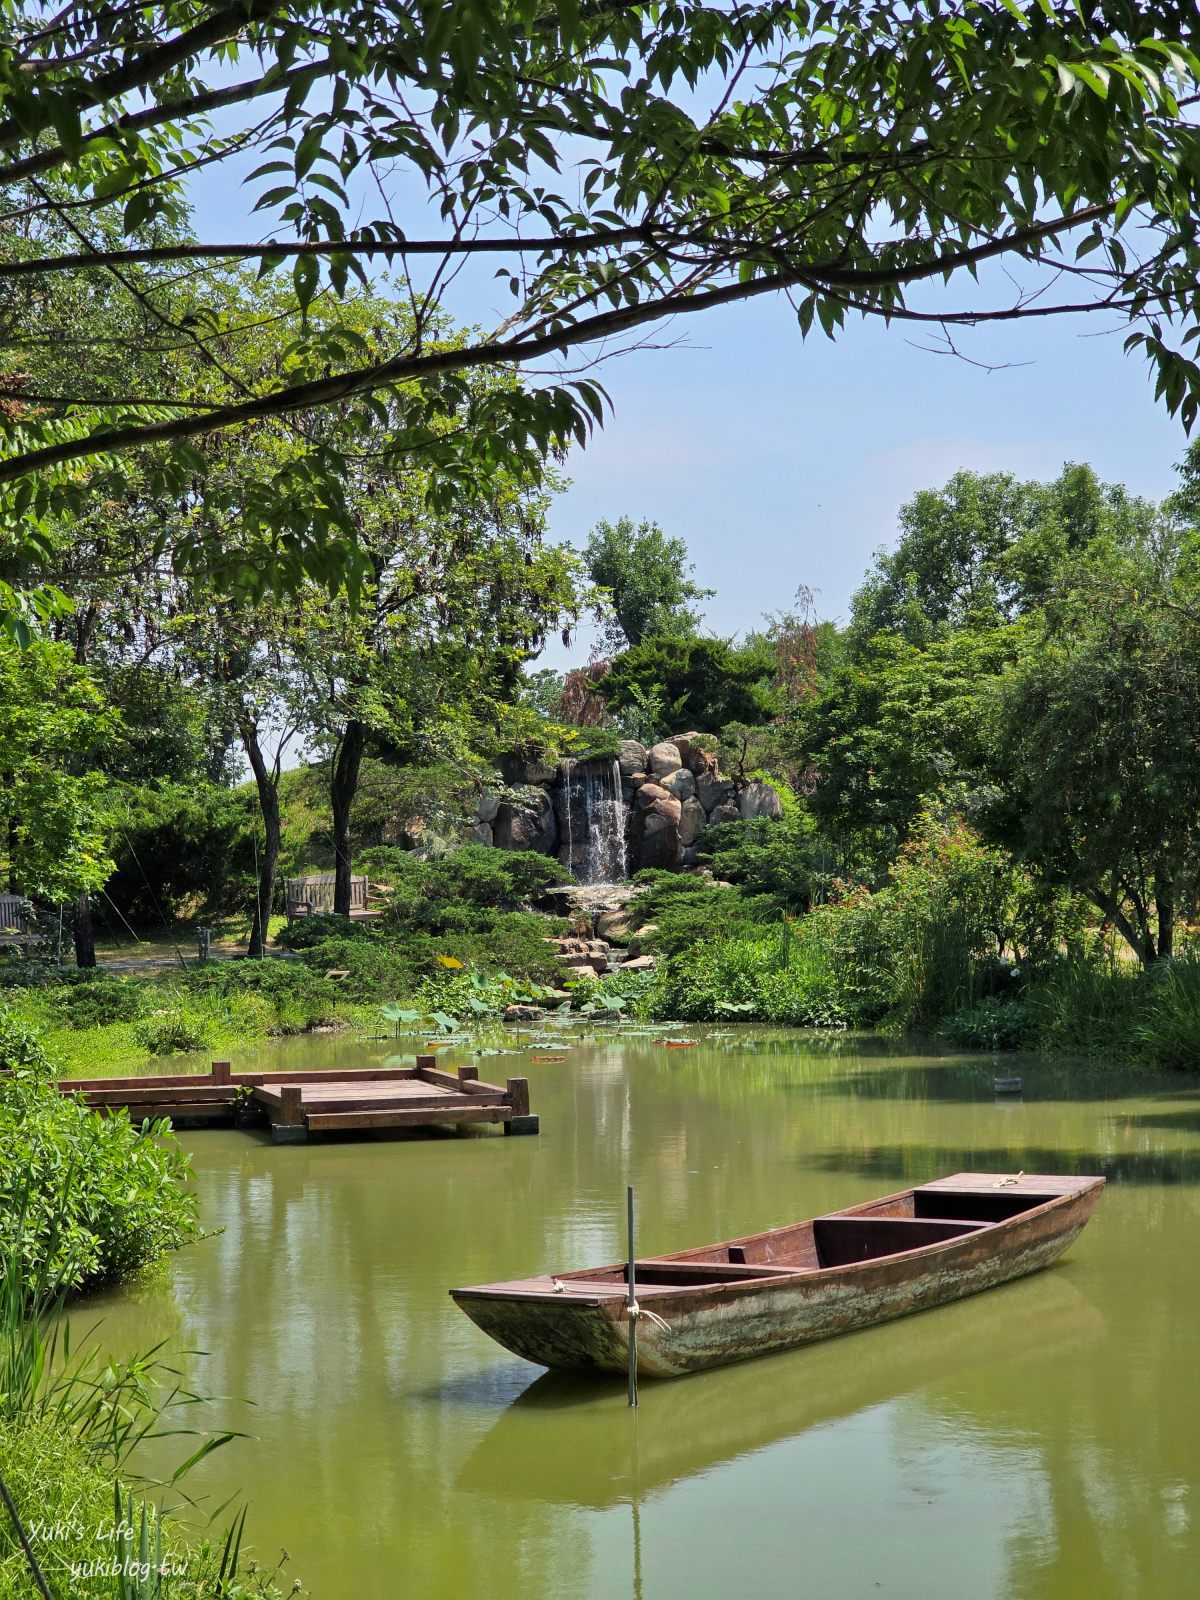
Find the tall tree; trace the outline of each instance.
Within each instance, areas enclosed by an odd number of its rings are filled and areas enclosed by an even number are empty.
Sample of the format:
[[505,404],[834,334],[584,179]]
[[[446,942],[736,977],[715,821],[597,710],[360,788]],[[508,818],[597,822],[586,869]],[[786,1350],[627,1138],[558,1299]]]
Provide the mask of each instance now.
[[[4,380],[0,514],[16,537],[53,496],[77,500],[90,491],[73,462],[107,460],[146,443],[168,446],[164,471],[183,484],[203,465],[189,441],[228,428],[391,390],[399,413],[389,448],[425,458],[441,504],[487,482],[498,463],[518,472],[567,437],[583,438],[603,411],[603,392],[571,369],[664,319],[766,294],[790,296],[801,328],[834,335],[850,315],[938,324],[1096,313],[1125,324],[1156,368],[1160,395],[1191,424],[1200,405],[1200,369],[1185,352],[1200,313],[1200,245],[1195,232],[1195,12],[1190,0],[1012,0],[847,1],[802,8],[770,0],[546,6],[545,0],[170,0],[166,5],[48,8],[37,0],[12,0],[0,73],[0,185],[6,197],[0,328]],[[63,325],[56,283],[86,273],[219,365],[256,319],[229,318],[204,272],[229,258],[288,275],[300,312],[374,262],[398,263],[412,318],[381,346],[307,335],[302,320],[286,367],[249,374],[228,394],[146,380],[118,389],[84,328]],[[510,312],[494,324],[448,344],[432,331],[433,308],[456,266],[476,256],[495,264],[514,292]],[[246,190],[274,237],[204,241],[183,237],[187,196],[258,159]],[[277,515],[341,517],[337,454],[313,448],[307,467],[327,492],[276,496]],[[538,364],[545,374],[535,387],[491,390],[465,430],[445,426],[465,406],[469,371]],[[68,339],[79,360],[58,393],[25,381],[24,353],[32,343]],[[331,552],[319,533],[303,546],[309,570],[328,567]],[[974,277],[991,262],[1019,268],[1007,278]]]
[[[106,706],[89,674],[77,666],[66,648],[37,640],[22,648],[0,641],[0,744],[6,824],[0,839],[10,891],[46,901],[71,901],[86,911],[90,891],[101,888],[113,867],[107,849],[103,778],[94,770],[97,755],[119,730],[119,720]],[[76,931],[78,965],[95,966],[89,915],[79,915]]]
[[687,546],[681,538],[668,538],[656,523],[645,520],[635,525],[630,517],[620,517],[615,524],[601,519],[592,530],[584,549],[584,560],[592,582],[609,592],[612,611],[603,624],[604,641],[609,651],[615,653],[658,633],[676,636],[695,634],[701,619],[690,603],[710,597],[714,591],[701,588],[692,581]]
[[922,490],[899,511],[899,537],[894,549],[881,551],[853,600],[849,643],[860,646],[880,632],[902,635],[919,646],[962,628],[1000,626],[1032,610],[1049,598],[1065,560],[1086,550],[1127,548],[1151,538],[1162,517],[1158,508],[1119,485],[1103,484],[1089,466],[1067,463],[1058,478],[1049,483],[1022,481],[1010,474],[959,472],[941,490]]

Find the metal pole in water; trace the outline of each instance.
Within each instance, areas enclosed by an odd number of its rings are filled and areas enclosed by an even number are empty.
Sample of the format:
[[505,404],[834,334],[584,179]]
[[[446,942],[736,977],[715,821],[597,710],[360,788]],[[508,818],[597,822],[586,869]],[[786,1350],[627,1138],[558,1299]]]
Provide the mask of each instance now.
[[627,1311],[629,1328],[628,1337],[628,1405],[635,1408],[638,1404],[637,1389],[635,1266],[634,1225],[634,1190],[632,1186],[627,1186],[627,1199],[628,1270],[627,1275]]

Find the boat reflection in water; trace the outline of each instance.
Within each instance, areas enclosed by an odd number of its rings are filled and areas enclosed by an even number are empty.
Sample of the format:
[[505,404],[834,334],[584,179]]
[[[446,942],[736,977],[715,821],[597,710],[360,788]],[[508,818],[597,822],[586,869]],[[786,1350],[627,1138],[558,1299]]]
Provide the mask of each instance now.
[[[539,1376],[506,1409],[469,1458],[456,1484],[460,1490],[597,1509],[641,1500],[672,1485],[800,1435],[941,1384],[958,1382],[987,1369],[1002,1372],[1043,1360],[1080,1355],[1104,1333],[1104,1317],[1073,1284],[1069,1263],[977,1299],[753,1362],[722,1368],[693,1383],[654,1382],[642,1386],[638,1411],[631,1416],[622,1385],[556,1371]],[[988,1416],[964,1415],[963,1426],[988,1429]]]

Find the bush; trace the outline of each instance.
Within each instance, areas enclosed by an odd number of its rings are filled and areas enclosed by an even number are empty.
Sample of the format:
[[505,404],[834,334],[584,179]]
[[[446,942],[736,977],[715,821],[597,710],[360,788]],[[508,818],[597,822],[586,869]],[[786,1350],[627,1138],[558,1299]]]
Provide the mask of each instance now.
[[140,981],[102,973],[89,973],[78,980],[65,974],[62,981],[47,991],[46,1007],[53,1021],[60,1026],[82,1029],[138,1020],[147,1009],[146,985]]
[[[551,858],[532,852],[510,852],[479,845],[466,845],[441,858],[421,861],[411,854],[395,851],[385,867],[393,889],[386,916],[386,926],[411,931],[441,932],[448,927],[485,931],[491,924],[489,913],[519,911],[547,888],[570,881],[570,874]],[[372,858],[378,863],[381,852]]]
[[[633,954],[680,955],[715,940],[761,937],[769,925],[778,925],[781,913],[777,903],[769,897],[748,897],[731,888],[715,885],[702,878],[672,874],[655,875],[650,888],[630,904],[630,917],[638,925],[628,947]],[[648,875],[638,874],[638,882]]]
[[330,912],[318,912],[293,919],[277,934],[277,943],[286,950],[296,952],[306,950],[326,940],[336,938],[370,937],[374,930],[370,923],[355,922],[350,918]]
[[125,1112],[102,1117],[56,1089],[53,1064],[37,1036],[0,1007],[0,1243],[0,1254],[19,1257],[34,1280],[49,1272],[75,1290],[113,1281],[155,1260],[164,1251],[199,1236],[195,1199],[188,1189],[189,1162],[165,1123],[155,1124],[146,1133],[134,1128]]
[[153,1056],[198,1052],[208,1047],[216,1037],[216,1018],[211,1008],[206,1012],[184,1001],[155,1010],[135,1025],[134,1036],[140,1047]]
[[941,1031],[951,1041],[964,1047],[998,1051],[1023,1049],[1030,1045],[1036,1036],[1037,1020],[1031,1007],[1024,1001],[1004,1000],[991,995],[969,1009],[958,1013],[947,1022]]
[[390,999],[411,994],[426,974],[419,955],[412,954],[409,949],[378,938],[365,939],[330,939],[303,952],[304,965],[317,974],[333,969],[345,971],[348,975],[336,985],[338,990],[352,1000]]
[[751,895],[770,895],[782,906],[794,911],[806,911],[814,901],[825,897],[831,885],[835,863],[834,850],[819,834],[811,817],[805,812],[798,816],[777,821],[758,819],[748,822],[730,822],[705,831],[701,845],[701,859],[710,865],[715,877],[735,884]]
[[652,1016],[689,1021],[751,1020],[792,1026],[839,1027],[849,1021],[827,953],[816,941],[790,936],[786,930],[772,933],[762,931],[755,937],[738,936],[704,945],[690,953],[673,956],[664,963],[647,1003]]
[[200,901],[212,909],[230,909],[253,882],[253,811],[248,792],[207,785],[164,783],[133,790],[113,850],[115,869],[105,891],[134,924],[158,923],[163,915],[172,916],[188,902]]

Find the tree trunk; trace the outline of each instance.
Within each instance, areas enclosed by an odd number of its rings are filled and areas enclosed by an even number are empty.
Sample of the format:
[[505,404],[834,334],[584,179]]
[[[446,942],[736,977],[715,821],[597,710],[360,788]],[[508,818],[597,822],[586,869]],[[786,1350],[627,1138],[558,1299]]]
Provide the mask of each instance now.
[[94,937],[89,894],[87,890],[82,890],[77,897],[73,922],[74,944],[77,968],[96,968]]
[[1170,873],[1161,869],[1155,876],[1155,899],[1157,915],[1158,945],[1158,958],[1165,960],[1173,957],[1175,920],[1174,885]]
[[331,766],[330,791],[335,862],[334,912],[344,916],[350,916],[353,855],[350,827],[350,812],[358,787],[367,729],[361,721],[353,719],[347,723]]
[[239,729],[247,758],[255,780],[264,828],[264,844],[259,856],[257,886],[248,953],[252,957],[261,956],[266,950],[277,869],[281,845],[281,825],[278,792],[278,772],[269,766],[263,754],[255,726],[243,721]]

